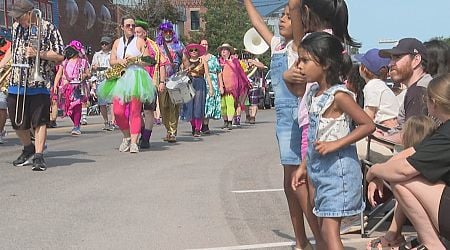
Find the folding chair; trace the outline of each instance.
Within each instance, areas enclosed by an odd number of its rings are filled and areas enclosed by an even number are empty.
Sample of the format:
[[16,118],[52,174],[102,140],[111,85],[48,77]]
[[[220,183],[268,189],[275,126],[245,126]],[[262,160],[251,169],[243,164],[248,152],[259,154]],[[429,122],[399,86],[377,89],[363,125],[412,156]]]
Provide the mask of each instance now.
[[[361,221],[361,237],[364,238],[370,237],[371,234],[391,216],[394,212],[395,205],[396,201],[394,197],[393,197],[379,205],[371,211],[367,216],[367,222],[376,219],[378,214],[389,209],[389,211],[385,214],[370,228],[365,228],[364,225],[365,222],[364,217],[365,217],[364,212],[365,211],[361,212],[360,223]],[[380,143],[388,148],[392,151],[394,151],[395,143],[390,141],[384,140],[375,136],[372,134],[367,137],[366,159],[361,159],[361,165],[363,176],[363,183],[362,187],[363,191],[363,195],[362,198],[364,203],[366,203],[367,183],[365,180],[367,172],[374,163],[370,161],[371,150],[370,148],[372,140]],[[383,181],[385,188],[391,190],[389,183]]]

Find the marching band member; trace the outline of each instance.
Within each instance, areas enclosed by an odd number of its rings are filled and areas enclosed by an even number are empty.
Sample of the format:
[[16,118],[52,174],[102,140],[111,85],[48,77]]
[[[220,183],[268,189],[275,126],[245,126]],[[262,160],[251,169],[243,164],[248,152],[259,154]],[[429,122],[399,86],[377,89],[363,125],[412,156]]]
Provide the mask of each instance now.
[[[183,54],[184,46],[181,41],[178,40],[174,31],[173,26],[170,22],[165,22],[159,25],[158,31],[159,31],[156,41],[160,50],[167,58],[170,62],[166,66],[166,79],[176,74],[179,70],[183,60]],[[176,142],[176,137],[178,124],[180,105],[172,102],[169,96],[167,89],[165,88],[165,84],[159,84],[159,102],[163,123],[167,131],[167,134],[164,140],[171,143]]]
[[[128,16],[122,17],[121,28],[124,35],[114,41],[110,61],[114,71],[115,66],[120,66],[125,70],[124,74],[117,79],[109,79],[99,88],[98,93],[100,98],[105,98],[112,99],[115,118],[117,123],[123,134],[123,140],[119,148],[119,152],[139,153],[139,148],[137,144],[137,140],[141,127],[141,110],[143,102],[153,102],[156,94],[156,89],[148,73],[143,67],[139,65],[139,59],[145,57],[149,56],[145,41],[141,38],[135,36],[134,31],[136,25],[134,19]],[[127,106],[129,111],[126,112]]]
[[73,127],[71,133],[74,136],[82,135],[81,134],[80,126],[82,117],[82,105],[87,102],[87,96],[89,93],[85,80],[90,76],[89,64],[87,60],[84,56],[84,48],[80,41],[74,40],[69,43],[69,44],[64,51],[64,57],[65,59],[60,66],[54,80],[54,90],[56,95],[57,90],[61,89],[64,96],[64,113],[70,117],[73,123]]
[[[53,78],[52,68],[55,62],[59,62],[63,60],[63,52],[64,44],[60,34],[56,27],[48,21],[41,19],[41,27],[34,26],[38,21],[35,14],[33,1],[27,0],[15,0],[8,15],[14,18],[15,21],[12,27],[12,47],[6,52],[5,56],[0,63],[2,69],[11,58],[14,63],[20,63],[29,64],[29,68],[17,67],[13,67],[10,80],[10,85],[8,89],[8,111],[12,126],[24,147],[22,153],[17,159],[13,161],[13,166],[23,166],[33,164],[32,170],[37,171],[42,171],[46,170],[46,163],[43,157],[43,153],[47,134],[47,130],[46,126],[49,121],[50,105],[49,91],[45,84]],[[37,69],[40,73],[43,79],[33,79],[33,73]],[[31,140],[31,136],[29,130],[33,128],[35,136],[35,146]],[[31,46],[31,42],[38,40],[40,35],[41,43],[36,45],[36,47]],[[35,65],[35,57],[39,54],[40,59],[39,65]]]
[[[164,84],[166,76],[165,65],[166,67],[168,61],[164,55],[160,50],[158,46],[154,41],[147,37],[148,23],[143,20],[139,19],[135,20],[136,24],[135,32],[136,36],[145,40],[149,55],[155,60],[156,64],[153,66],[146,66],[145,68],[154,82],[151,82],[157,86],[160,84]],[[150,148],[150,139],[154,123],[154,114],[156,110],[157,106],[157,102],[156,97],[153,102],[146,102],[143,104],[144,122],[143,126],[141,128],[141,136],[139,142],[140,148]]]
[[[97,82],[98,86],[104,79],[104,71],[111,67],[109,61],[111,53],[111,48],[112,38],[105,36],[101,38],[101,50],[96,52],[93,57],[92,61],[91,70],[96,73]],[[109,120],[108,115],[108,107],[109,103],[105,100],[101,99],[98,99],[98,103],[101,115],[104,121],[104,125],[103,130],[110,131],[114,130],[114,125],[115,121],[114,116],[113,109],[111,106],[111,121]]]

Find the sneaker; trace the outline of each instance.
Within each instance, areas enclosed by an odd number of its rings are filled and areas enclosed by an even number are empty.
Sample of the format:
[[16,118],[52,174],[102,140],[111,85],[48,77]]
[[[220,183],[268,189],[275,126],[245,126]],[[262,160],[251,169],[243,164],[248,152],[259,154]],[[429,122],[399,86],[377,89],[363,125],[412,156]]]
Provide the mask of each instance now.
[[150,144],[148,140],[144,140],[141,136],[141,138],[139,142],[139,147],[143,149],[147,149],[150,148]]
[[56,121],[51,121],[49,122],[51,123],[47,124],[47,128],[56,128],[57,126]]
[[85,117],[83,120],[82,118],[81,125],[87,125],[88,123],[87,124],[87,120]]
[[195,130],[195,131],[193,135],[195,137],[200,137],[201,136],[201,132],[199,130]]
[[34,148],[32,152],[27,152],[24,150],[23,150],[21,155],[15,160],[13,161],[13,165],[18,167],[27,166],[25,165],[30,165],[33,163],[33,159],[32,158],[34,155]]
[[126,152],[130,150],[130,145],[131,139],[129,138],[123,138],[123,140],[119,147],[119,151],[122,152]]
[[74,127],[71,132],[72,137],[73,136],[77,136],[81,135],[81,131],[80,128]]
[[209,125],[203,124],[201,130],[202,133],[205,134],[210,134],[211,132],[209,128]]
[[47,169],[45,161],[43,157],[35,157],[33,160],[33,165],[32,170],[35,171],[45,171]]
[[129,147],[129,152],[132,153],[137,153],[139,152],[139,148],[137,144],[135,143],[131,143]]
[[176,136],[172,134],[170,134],[167,139],[167,142],[171,143],[175,143],[176,141]]
[[255,117],[251,117],[249,121],[249,124],[255,124],[256,122],[255,121]]
[[113,129],[113,128],[109,122],[105,122],[103,127],[102,130],[107,131],[112,131]]

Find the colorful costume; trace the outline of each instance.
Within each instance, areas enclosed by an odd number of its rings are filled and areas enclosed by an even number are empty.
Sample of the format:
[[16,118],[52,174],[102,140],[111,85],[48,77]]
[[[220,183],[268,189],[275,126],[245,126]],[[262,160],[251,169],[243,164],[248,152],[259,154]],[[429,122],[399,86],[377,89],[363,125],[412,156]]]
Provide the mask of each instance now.
[[[217,58],[213,55],[210,55],[208,62],[207,61],[208,65],[211,81],[213,88],[213,94],[211,97],[209,94],[206,96],[205,111],[205,118],[217,119],[221,119],[221,96],[219,87],[219,83],[218,76],[222,69]],[[207,86],[207,93],[209,93],[209,85],[205,85]]]

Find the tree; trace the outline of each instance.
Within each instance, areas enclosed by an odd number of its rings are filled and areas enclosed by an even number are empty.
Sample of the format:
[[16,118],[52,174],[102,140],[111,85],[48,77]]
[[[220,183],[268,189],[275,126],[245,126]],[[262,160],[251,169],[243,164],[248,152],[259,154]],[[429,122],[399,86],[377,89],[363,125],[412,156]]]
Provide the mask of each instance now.
[[138,17],[142,19],[147,21],[149,25],[149,35],[152,36],[155,32],[162,21],[167,20],[171,21],[172,23],[176,23],[179,16],[177,9],[171,4],[170,0],[142,0],[141,4],[135,6],[130,8],[129,11],[133,16]]
[[201,33],[208,41],[211,53],[216,54],[216,48],[224,43],[228,43],[239,50],[243,49],[243,37],[245,33],[251,26],[250,22],[246,13],[244,6],[238,0],[205,0],[204,6],[207,8],[207,12],[201,15],[205,23],[205,29]]

